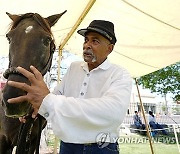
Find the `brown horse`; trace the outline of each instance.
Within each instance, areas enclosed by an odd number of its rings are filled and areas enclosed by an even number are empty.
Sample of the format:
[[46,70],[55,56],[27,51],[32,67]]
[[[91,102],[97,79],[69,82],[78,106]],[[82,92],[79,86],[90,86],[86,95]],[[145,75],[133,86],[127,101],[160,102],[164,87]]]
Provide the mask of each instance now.
[[[7,12],[7,14],[13,22],[12,23],[9,31],[6,36],[9,42],[9,68],[5,71],[4,76],[7,80],[7,81],[11,80],[25,83],[30,84],[26,77],[25,77],[16,70],[16,66],[20,66],[30,71],[30,65],[35,66],[44,76],[50,68],[52,60],[53,53],[55,49],[54,39],[51,30],[51,28],[59,19],[66,11],[63,12],[63,13],[50,16],[46,18],[41,17],[38,13],[28,13],[20,15],[13,15]],[[0,108],[0,154],[11,154],[14,147],[17,146],[16,154],[34,154],[34,152],[39,153],[40,134],[46,123],[45,119],[40,116],[34,119],[31,118],[32,108],[29,102],[23,102],[16,104],[10,104],[6,101],[11,98],[17,97],[22,95],[26,95],[26,92],[14,87],[9,86],[6,84],[3,90],[2,101]],[[28,117],[25,124],[20,123],[18,117],[23,116]]]

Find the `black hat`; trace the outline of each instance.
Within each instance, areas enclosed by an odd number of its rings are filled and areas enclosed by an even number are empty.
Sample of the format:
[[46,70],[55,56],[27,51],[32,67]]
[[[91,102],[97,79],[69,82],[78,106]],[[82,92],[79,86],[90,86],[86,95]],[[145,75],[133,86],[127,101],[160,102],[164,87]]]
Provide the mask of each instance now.
[[115,44],[117,40],[116,39],[114,31],[114,24],[111,22],[103,20],[93,20],[86,29],[81,29],[76,32],[83,36],[85,36],[87,32],[92,32],[90,31],[96,32],[100,34],[106,38],[113,44]]

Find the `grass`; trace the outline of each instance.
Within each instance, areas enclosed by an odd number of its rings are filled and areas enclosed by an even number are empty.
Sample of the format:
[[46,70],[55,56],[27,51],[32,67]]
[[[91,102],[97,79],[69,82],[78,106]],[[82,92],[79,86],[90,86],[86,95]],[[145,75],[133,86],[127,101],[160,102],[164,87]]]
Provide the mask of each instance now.
[[[128,136],[129,135],[120,136],[118,140],[120,148],[120,154],[152,154],[148,138],[146,136],[142,136],[137,134],[131,134]],[[174,135],[175,134],[170,134],[167,136],[159,135],[155,138],[153,140],[153,146],[154,154],[180,154],[178,151],[178,149]],[[52,134],[49,136],[48,147],[52,149],[54,148],[54,141],[55,139],[53,134]],[[178,134],[179,142],[180,140],[180,134]],[[59,149],[59,142],[58,140],[58,146],[57,146]]]
[[[131,153],[136,154],[151,154],[151,151],[149,143],[145,143],[147,144],[120,144],[120,153],[123,154],[133,154]],[[157,143],[159,144],[153,144],[154,153],[157,154],[179,154],[178,152],[177,145],[168,145],[161,143]]]
[[[119,138],[120,152],[122,154],[150,154],[152,153],[151,150],[149,142],[150,141],[146,138],[148,137],[138,135],[136,134],[131,134],[133,135],[126,137],[128,136],[122,136]],[[155,154],[179,154],[178,149],[175,138],[171,133],[170,135],[166,136],[159,135],[155,138],[152,141],[153,150]]]

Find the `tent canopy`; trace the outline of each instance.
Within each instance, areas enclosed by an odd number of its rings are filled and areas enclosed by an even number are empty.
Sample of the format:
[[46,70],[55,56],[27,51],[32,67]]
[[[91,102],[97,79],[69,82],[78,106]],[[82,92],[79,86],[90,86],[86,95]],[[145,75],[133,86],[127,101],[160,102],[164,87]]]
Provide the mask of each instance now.
[[[179,16],[180,4],[179,0],[158,0],[159,1],[151,0],[96,0],[96,1],[79,26],[78,29],[87,27],[92,20],[98,19],[109,20],[114,23],[117,40],[114,50],[109,56],[110,61],[120,65],[127,69],[131,73],[132,77],[138,77],[152,72],[174,63],[180,61],[180,20]],[[14,1],[10,0],[0,0],[0,36],[1,48],[0,55],[8,55],[8,42],[5,37],[5,35],[8,30],[8,26],[11,21],[5,12],[8,12],[12,14],[22,14],[30,12],[35,12],[45,17],[63,12],[65,9],[67,11],[52,29],[55,39],[57,47],[62,43],[74,25],[86,6],[89,2],[89,0],[37,0],[18,0]],[[79,56],[82,56],[82,46],[84,38],[75,32],[63,48]]]

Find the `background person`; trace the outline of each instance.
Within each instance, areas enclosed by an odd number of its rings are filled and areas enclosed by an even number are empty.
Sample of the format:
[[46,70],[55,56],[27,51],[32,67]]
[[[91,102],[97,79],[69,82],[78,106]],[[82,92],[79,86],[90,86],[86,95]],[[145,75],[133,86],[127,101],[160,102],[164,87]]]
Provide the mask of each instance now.
[[137,129],[143,129],[144,131],[145,127],[145,126],[142,122],[140,116],[139,116],[137,111],[135,111],[135,115],[133,116],[134,124],[135,125]]
[[[161,130],[164,135],[167,135],[167,133],[160,124],[157,123],[154,115],[152,111],[149,111],[149,124],[152,129],[163,129]],[[155,136],[158,132],[157,131],[153,131],[152,134],[152,136]]]
[[[10,81],[7,83],[10,85],[27,91],[27,95],[8,100],[9,103],[16,103],[24,101],[29,101],[32,105],[34,109],[33,117],[38,113],[45,117],[45,118],[51,122],[54,133],[57,136],[61,139],[60,154],[87,154],[91,153],[96,154],[119,154],[117,144],[113,139],[118,137],[118,131],[119,125],[123,122],[130,100],[132,84],[132,80],[128,72],[123,68],[114,64],[111,64],[107,59],[108,56],[112,51],[116,42],[116,39],[114,31],[114,25],[112,22],[101,20],[93,20],[87,28],[78,30],[78,33],[84,36],[83,53],[84,62],[73,62],[67,72],[60,84],[55,89],[53,93],[51,93],[44,82],[41,74],[35,67],[31,66],[32,73],[22,68],[18,67],[18,71],[28,78],[31,83],[31,85]],[[103,144],[98,144],[99,140],[97,142],[97,136],[103,133],[108,135],[108,141],[103,139],[103,142],[110,142]]]

